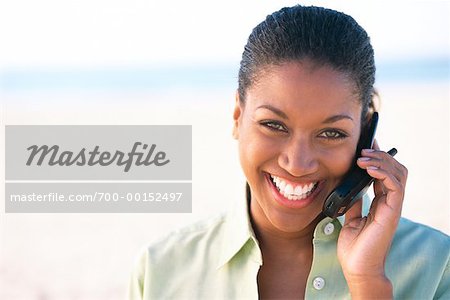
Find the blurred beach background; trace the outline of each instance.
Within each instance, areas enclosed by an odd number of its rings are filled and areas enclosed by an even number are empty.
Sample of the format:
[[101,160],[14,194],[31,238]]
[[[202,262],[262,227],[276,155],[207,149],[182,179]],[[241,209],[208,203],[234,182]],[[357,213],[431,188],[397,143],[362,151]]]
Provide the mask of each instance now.
[[[0,299],[123,299],[135,257],[141,247],[172,230],[227,209],[231,203],[244,197],[244,180],[238,160],[236,142],[231,138],[232,114],[240,56],[251,29],[268,14],[282,7],[299,3],[294,1],[107,1],[103,0],[63,1],[49,0],[35,1],[19,0],[0,3],[0,83],[1,115],[0,180],[4,183],[4,126],[21,124],[124,125],[187,124],[193,127],[193,213],[179,214],[4,214],[4,184],[0,185],[2,208],[0,212]],[[376,52],[377,72],[377,88],[381,96],[380,121],[377,137],[382,149],[398,148],[397,159],[410,170],[403,212],[403,216],[450,234],[449,174],[450,155],[450,1],[301,1],[306,5],[321,5],[340,10],[354,17],[369,33]]]

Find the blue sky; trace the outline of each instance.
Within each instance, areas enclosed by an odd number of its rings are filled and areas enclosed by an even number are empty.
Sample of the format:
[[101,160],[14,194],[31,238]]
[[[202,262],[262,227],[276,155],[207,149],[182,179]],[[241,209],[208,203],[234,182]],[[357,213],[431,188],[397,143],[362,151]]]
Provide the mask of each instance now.
[[[83,68],[115,66],[174,65],[195,63],[206,65],[238,61],[245,41],[252,28],[269,13],[282,7],[298,3],[297,1],[206,1],[92,0],[64,1],[57,0],[16,0],[2,2],[0,9],[0,33],[2,41],[0,64],[4,68]],[[408,60],[414,58],[448,57],[450,53],[450,1],[330,1],[301,1],[306,5],[313,4],[326,6],[343,11],[353,16],[368,32],[372,39],[378,60]]]

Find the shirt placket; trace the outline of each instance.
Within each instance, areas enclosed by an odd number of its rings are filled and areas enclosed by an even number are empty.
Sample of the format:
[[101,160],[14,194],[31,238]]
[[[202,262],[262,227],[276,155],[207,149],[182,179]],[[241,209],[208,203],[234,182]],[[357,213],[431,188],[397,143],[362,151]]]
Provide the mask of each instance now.
[[313,247],[313,260],[305,291],[305,299],[351,299],[348,295],[348,288],[339,263],[337,257],[337,240],[341,226],[338,220],[334,220],[327,218],[319,223],[314,234]]

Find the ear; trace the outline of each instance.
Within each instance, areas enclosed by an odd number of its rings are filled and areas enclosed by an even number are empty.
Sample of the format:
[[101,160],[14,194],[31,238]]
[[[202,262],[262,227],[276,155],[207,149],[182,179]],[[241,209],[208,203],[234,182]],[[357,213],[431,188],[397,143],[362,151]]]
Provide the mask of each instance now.
[[241,103],[238,91],[236,91],[235,98],[235,107],[233,113],[233,121],[234,119],[232,135],[235,140],[239,139],[239,131],[238,129],[241,116],[243,112],[243,108]]

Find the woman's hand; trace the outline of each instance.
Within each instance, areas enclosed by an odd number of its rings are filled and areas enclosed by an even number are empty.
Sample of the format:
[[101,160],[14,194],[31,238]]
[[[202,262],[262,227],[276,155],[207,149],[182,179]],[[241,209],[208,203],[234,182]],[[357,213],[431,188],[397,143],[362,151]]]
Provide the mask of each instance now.
[[407,176],[407,169],[386,152],[380,151],[375,141],[374,149],[362,150],[362,157],[358,159],[357,163],[361,168],[366,169],[369,175],[375,178],[374,187],[375,196],[367,217],[361,217],[362,201],[358,201],[345,215],[345,223],[340,233],[337,253],[353,299],[362,298],[392,298],[392,286],[385,274],[385,261],[400,218]]

